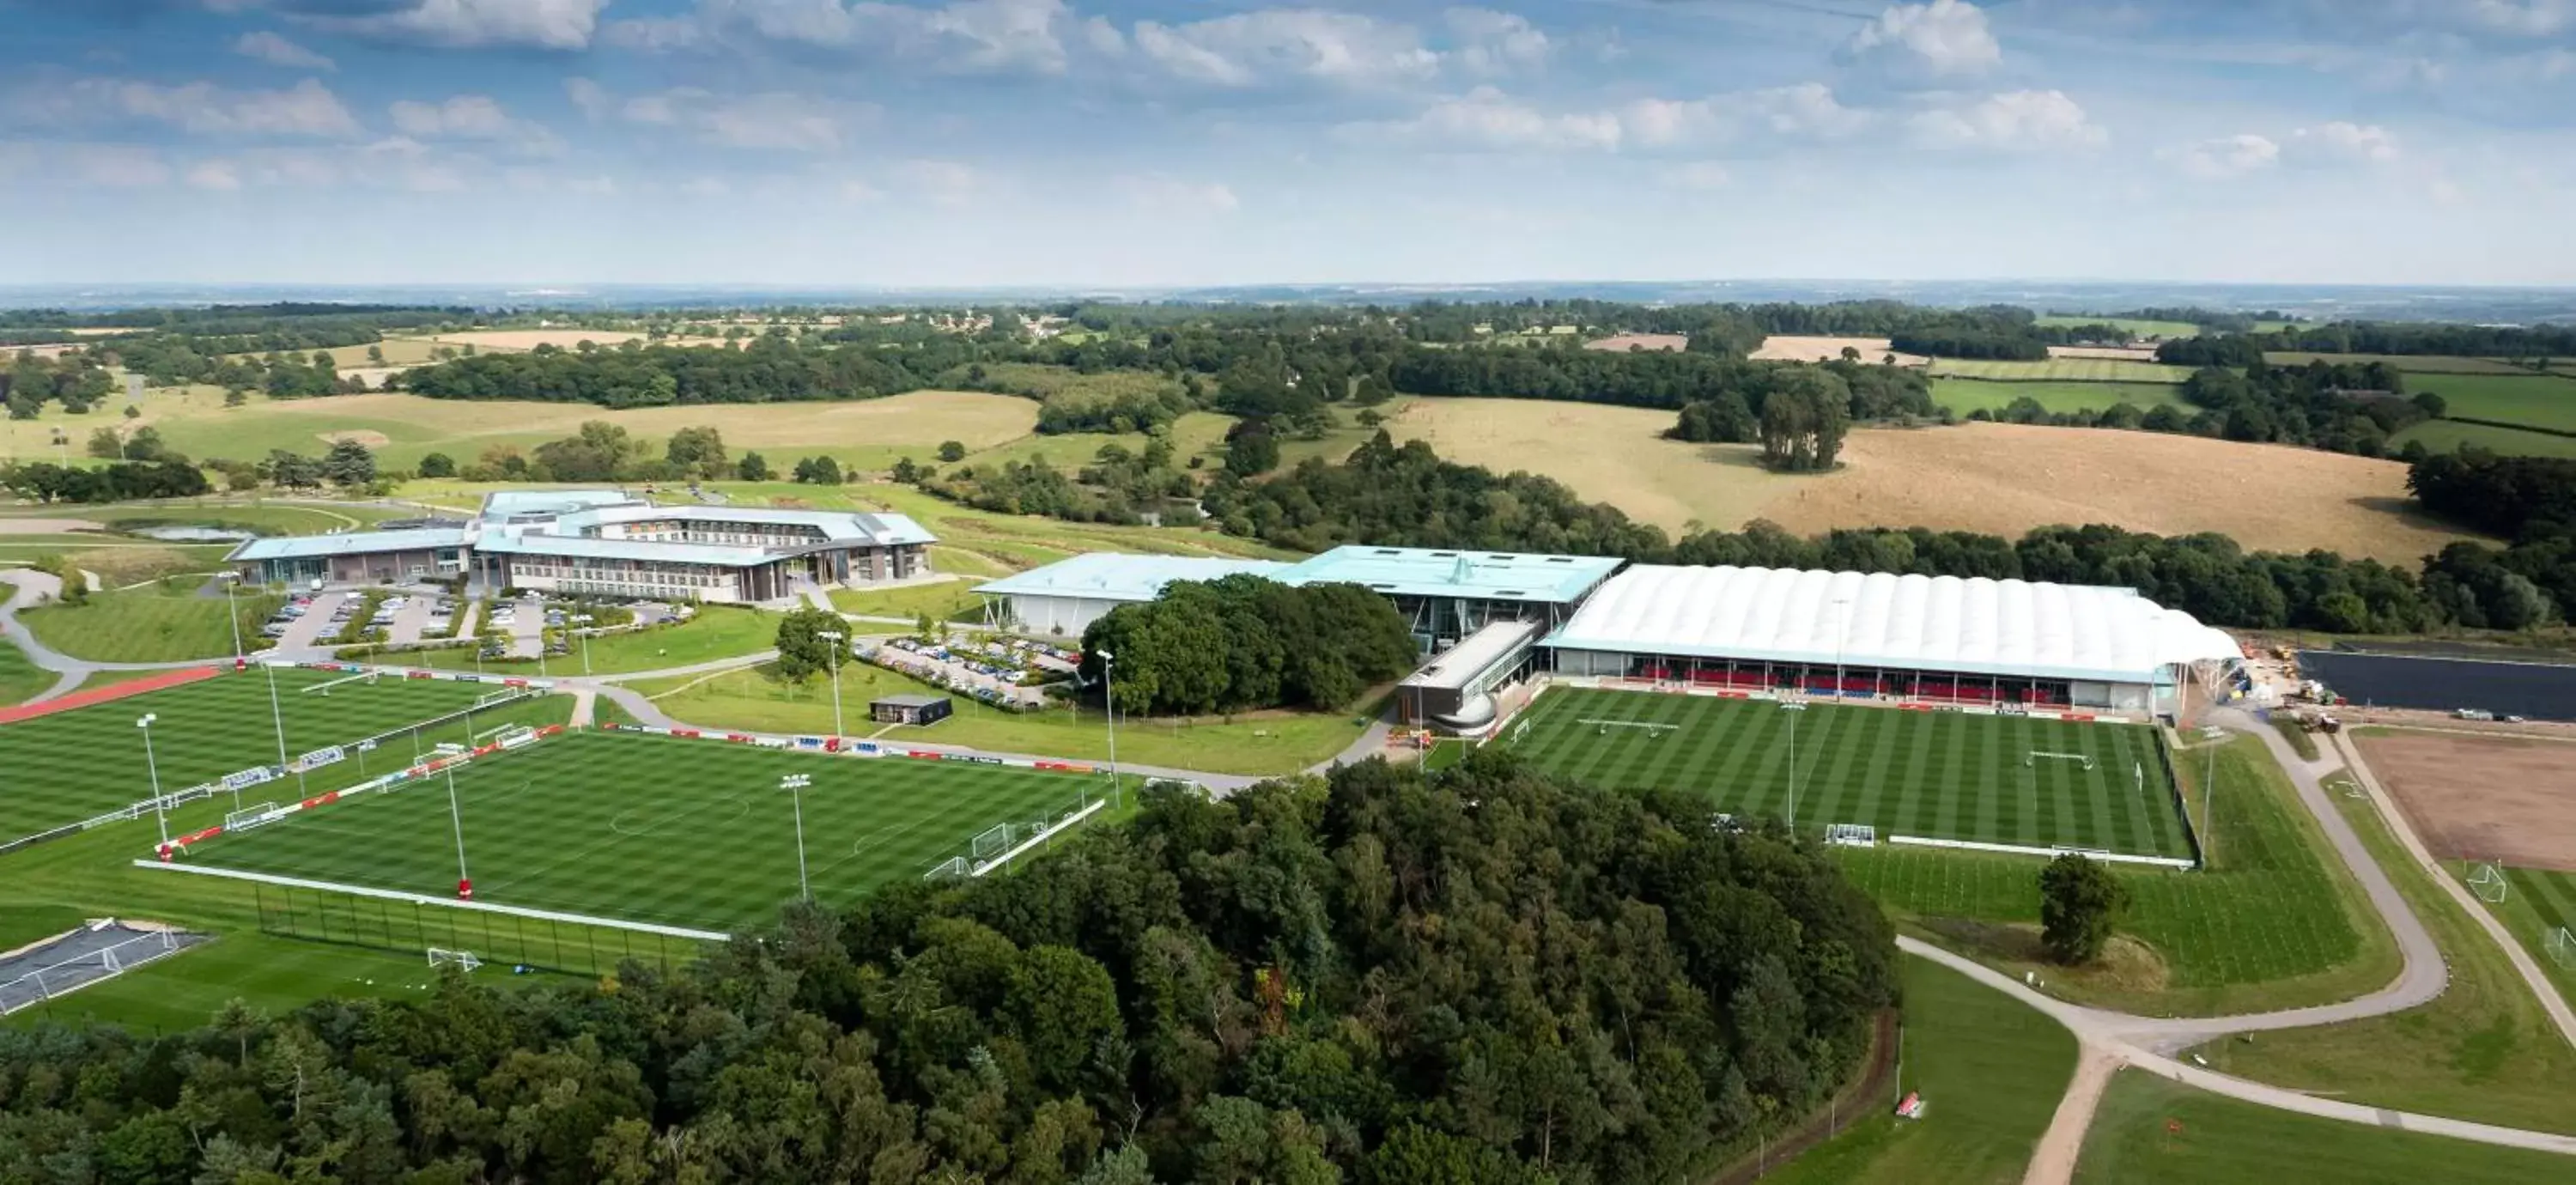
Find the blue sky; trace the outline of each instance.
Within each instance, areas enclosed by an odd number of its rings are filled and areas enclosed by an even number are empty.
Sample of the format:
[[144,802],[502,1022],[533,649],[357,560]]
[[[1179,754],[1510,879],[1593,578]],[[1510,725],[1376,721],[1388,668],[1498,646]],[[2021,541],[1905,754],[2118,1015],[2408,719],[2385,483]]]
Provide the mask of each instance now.
[[2576,0],[1928,0],[1512,0],[1268,6],[1231,0],[0,0],[13,66],[0,80],[0,278],[19,282],[696,283],[925,286],[1780,277],[2057,277],[2271,282],[2576,284]]

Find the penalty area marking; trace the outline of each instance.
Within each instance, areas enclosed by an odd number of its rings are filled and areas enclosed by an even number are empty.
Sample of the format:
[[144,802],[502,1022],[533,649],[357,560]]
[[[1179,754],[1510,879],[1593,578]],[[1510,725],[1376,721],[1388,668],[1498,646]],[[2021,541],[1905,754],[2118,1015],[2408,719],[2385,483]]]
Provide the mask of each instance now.
[[640,807],[628,808],[612,818],[609,825],[612,832],[626,837],[648,837],[663,825],[689,817],[710,808],[730,803],[736,807],[734,815],[713,820],[718,823],[733,821],[747,816],[750,808],[747,795],[735,795],[656,817],[639,824],[630,823],[629,816],[649,808]]

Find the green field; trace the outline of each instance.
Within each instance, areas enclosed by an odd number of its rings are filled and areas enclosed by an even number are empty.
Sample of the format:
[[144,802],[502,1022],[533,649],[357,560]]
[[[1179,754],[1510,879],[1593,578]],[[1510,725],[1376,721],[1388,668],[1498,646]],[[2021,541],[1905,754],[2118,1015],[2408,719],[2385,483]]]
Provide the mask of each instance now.
[[2332,1182],[2336,1185],[2416,1185],[2431,1180],[2465,1185],[2499,1185],[2569,1179],[2576,1169],[2570,1157],[2286,1112],[2203,1092],[2137,1071],[2121,1071],[2112,1081],[2090,1126],[2074,1176],[2079,1185],[2186,1182],[2196,1185],[2282,1185],[2293,1182]]
[[2264,354],[2266,362],[2278,366],[2303,366],[2312,361],[2321,360],[2330,364],[2363,365],[2375,362],[2384,362],[2409,375],[2409,389],[2416,389],[2414,374],[2530,375],[2535,372],[2496,359],[2456,356],[2297,352],[2271,351]]
[[[763,652],[774,646],[780,615],[740,606],[702,607],[689,622],[594,637],[587,643],[587,669],[594,674],[624,674],[673,668]],[[584,644],[576,638],[569,653],[548,658],[482,659],[477,645],[422,651],[391,652],[380,656],[385,663],[445,670],[503,672],[518,675],[572,676],[585,671]]]
[[954,580],[889,589],[834,589],[829,594],[834,608],[843,613],[909,619],[925,613],[938,620],[964,619],[981,621],[982,599],[972,592],[983,578]]
[[[252,766],[278,764],[280,747],[262,667],[76,710],[0,725],[0,841],[77,822],[153,797],[151,773],[136,720],[153,714],[151,755],[164,793],[185,789]],[[460,711],[496,687],[443,680],[384,680],[311,690],[346,676],[299,669],[276,670],[276,720],[284,725],[283,749],[290,757],[391,732],[411,724]],[[291,779],[283,792],[275,784],[246,792],[279,799],[294,793]],[[401,759],[410,759],[410,741],[400,740]],[[347,780],[358,780],[354,760]]]
[[[1883,841],[1894,835],[2040,846],[2066,846],[2186,859],[2192,854],[2152,728],[1814,703],[1797,713],[1775,702],[1567,688],[1545,695],[1506,735],[1510,746],[1542,769],[1585,783],[1613,789],[1695,789],[1727,812],[1773,818],[1793,815],[1811,831],[1836,822],[1874,825]],[[1797,800],[1790,810],[1790,721],[1798,725]],[[2066,759],[2025,760],[2031,752],[2085,754],[2093,768]]]
[[251,591],[231,597],[199,595],[203,581],[174,577],[169,581],[136,588],[91,594],[82,605],[49,605],[22,612],[19,619],[47,646],[72,657],[99,662],[181,662],[234,656],[237,637],[244,648],[257,649],[262,643],[257,630],[284,600],[278,595]]
[[2265,1034],[2250,1042],[2220,1041],[2197,1050],[2213,1069],[2294,1089],[2331,1092],[2345,1101],[2514,1127],[2576,1133],[2576,1107],[2568,1106],[2568,1085],[2576,1082],[2576,1057],[2496,942],[2400,846],[2369,801],[2338,795],[2333,800],[2428,928],[2448,965],[2448,985],[2434,1001],[2403,1012],[2340,1024]]
[[2552,949],[2550,935],[2562,927],[2576,935],[2576,873],[2517,868],[2508,870],[2509,885],[2505,901],[2490,906],[2552,980],[2564,998],[2576,1003],[2576,945]]
[[2140,337],[2174,338],[2199,336],[2199,326],[2184,322],[2076,314],[2045,314],[2034,319],[2039,326],[2070,328],[2098,324],[2112,325]]
[[2405,378],[2408,392],[2434,392],[2446,400],[2446,416],[2496,421],[2576,433],[2576,381],[2556,377],[2447,374],[2420,374]]
[[[1126,762],[1228,774],[1269,775],[1296,773],[1335,757],[1362,734],[1373,708],[1344,713],[1262,713],[1228,721],[1179,722],[1147,718],[1122,718],[1117,735],[1117,754]],[[673,718],[699,725],[776,733],[828,734],[834,725],[831,684],[819,678],[804,686],[775,679],[769,667],[753,667],[710,676],[680,676],[631,684]],[[958,696],[955,716],[928,727],[886,726],[874,733],[889,742],[919,741],[972,747],[991,751],[1099,761],[1109,756],[1103,719],[1096,711],[1065,708],[1018,715]],[[840,680],[845,714],[855,725],[865,717],[864,702],[880,695],[935,692],[939,689],[887,670],[856,662],[843,665]]]
[[[845,905],[881,883],[923,876],[951,857],[969,857],[971,841],[994,825],[1063,817],[1108,790],[1105,778],[943,762],[841,759],[705,741],[577,732],[471,765],[454,778],[477,900],[671,925],[724,928],[758,925],[798,892],[795,806],[778,785],[783,774],[809,774],[802,821],[813,893],[820,902]],[[428,781],[309,812],[245,835],[202,844],[189,858],[197,864],[435,895],[454,891],[458,855],[443,783]]]
[[2160,383],[2066,382],[1998,382],[1958,378],[1936,378],[1933,383],[1933,402],[1965,416],[1980,409],[1999,415],[2020,398],[2034,398],[2052,413],[2103,410],[2123,401],[2144,411],[2160,405],[2171,405],[2191,414],[2199,410],[2183,400],[2179,384]]
[[1966,378],[2010,382],[2079,382],[2178,383],[2190,377],[2191,368],[2120,359],[2072,357],[2039,361],[1935,360],[1930,371],[1936,377]]
[[1906,958],[1902,967],[1906,1015],[1900,1091],[1920,1091],[1930,1105],[1920,1121],[1899,1120],[1884,1110],[1850,1118],[1846,1132],[1763,1179],[1793,1185],[1916,1185],[2010,1185],[2021,1180],[2030,1156],[2072,1074],[2078,1050],[2073,1036],[2057,1022],[2005,995],[1926,959]]
[[15,644],[5,639],[0,639],[0,706],[16,705],[51,687],[56,680],[54,675],[37,667]]
[[[2196,873],[2117,868],[2133,899],[2122,934],[2147,944],[2154,956],[2153,974],[2141,976],[2116,967],[2099,975],[2057,968],[2038,957],[2038,862],[2022,857],[1885,848],[1837,850],[1848,874],[1888,910],[2016,975],[2028,969],[2051,977],[2056,993],[2087,1003],[2145,1013],[2209,1015],[2316,1004],[2349,998],[2382,986],[2400,966],[2393,942],[2346,871],[2321,859],[2324,837],[2265,748],[2241,739],[2215,753],[2215,802],[2202,810],[2211,864]],[[2176,753],[2176,770],[2197,787],[2206,753]]]
[[2391,451],[2417,441],[2435,453],[2452,452],[2464,445],[2473,445],[2505,455],[2553,457],[2576,457],[2576,437],[2479,424],[2467,424],[2449,420],[2429,420],[2403,428],[2388,442]]

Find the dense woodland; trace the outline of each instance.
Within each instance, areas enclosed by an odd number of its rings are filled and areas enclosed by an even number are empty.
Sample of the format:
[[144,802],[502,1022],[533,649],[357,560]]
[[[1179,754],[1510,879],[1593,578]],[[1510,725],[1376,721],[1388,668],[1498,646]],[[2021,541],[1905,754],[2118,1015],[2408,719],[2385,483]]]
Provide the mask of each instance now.
[[1804,539],[1758,521],[1739,532],[1707,531],[1675,540],[1608,505],[1585,502],[1559,482],[1523,473],[1505,475],[1440,460],[1423,441],[1398,446],[1382,432],[1338,466],[1313,459],[1266,481],[1218,480],[1205,502],[1224,529],[1294,550],[1319,551],[1344,543],[1604,555],[1656,563],[1836,569],[2128,586],[2212,624],[2241,628],[2295,627],[2346,632],[2407,633],[2452,624],[2514,628],[2552,620],[2576,592],[2576,571],[2535,603],[2523,588],[2495,578],[2469,585],[2469,599],[2445,585],[2440,597],[2428,595],[2427,582],[2473,557],[2455,548],[2427,561],[2424,577],[2371,560],[2353,560],[2322,550],[2297,555],[2246,551],[2224,535],[2156,536],[2101,525],[2040,527],[2015,540],[1983,534],[1883,529],[1846,530]]
[[1897,983],[1891,926],[1818,848],[1720,828],[1698,798],[1593,793],[1556,786],[1491,753],[1438,776],[1375,761],[1214,801],[1170,786],[1148,790],[1132,823],[1092,829],[1008,877],[894,883],[839,917],[795,912],[766,940],[743,939],[668,978],[631,965],[613,981],[512,988],[502,976],[448,977],[419,998],[321,1002],[280,1018],[231,1009],[196,1031],[150,1037],[109,1028],[0,1028],[0,1180],[417,1182],[956,1181],[1138,1185],[1153,1181],[1486,1185],[1686,1180],[1799,1120],[1855,1068]]
[[1082,636],[1086,681],[1104,680],[1099,654],[1117,655],[1112,691],[1120,711],[1156,715],[1194,715],[1277,707],[1341,710],[1351,706],[1367,688],[1404,676],[1420,659],[1409,625],[1387,598],[1355,585],[1292,586],[1252,576],[1233,576],[1210,582],[1174,582],[1155,601],[1121,606],[1093,623]]

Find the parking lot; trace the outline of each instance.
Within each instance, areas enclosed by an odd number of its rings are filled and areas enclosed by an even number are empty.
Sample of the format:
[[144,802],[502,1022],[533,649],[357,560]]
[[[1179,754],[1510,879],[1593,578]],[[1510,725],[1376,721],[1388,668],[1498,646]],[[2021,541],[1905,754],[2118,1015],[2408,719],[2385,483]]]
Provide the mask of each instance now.
[[355,610],[355,595],[346,593],[326,592],[317,594],[298,594],[262,627],[260,634],[280,650],[299,651],[336,641],[347,626],[347,619]]

